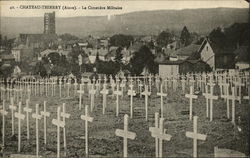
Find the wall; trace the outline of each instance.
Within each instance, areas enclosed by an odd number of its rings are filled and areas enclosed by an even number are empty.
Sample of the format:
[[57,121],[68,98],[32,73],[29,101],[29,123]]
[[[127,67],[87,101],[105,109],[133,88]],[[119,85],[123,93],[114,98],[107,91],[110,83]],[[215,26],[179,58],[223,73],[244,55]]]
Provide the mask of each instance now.
[[165,78],[171,76],[169,75],[174,75],[179,73],[179,65],[161,65],[160,63],[159,68],[159,73],[160,77]]

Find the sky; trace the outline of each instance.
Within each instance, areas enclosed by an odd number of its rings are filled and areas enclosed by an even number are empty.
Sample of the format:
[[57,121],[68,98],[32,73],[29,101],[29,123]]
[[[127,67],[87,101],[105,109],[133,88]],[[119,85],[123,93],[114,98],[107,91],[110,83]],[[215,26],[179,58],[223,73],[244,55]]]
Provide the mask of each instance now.
[[[90,0],[92,1],[0,1],[0,6],[1,16],[12,17],[42,17],[45,12],[50,12],[55,11],[57,17],[63,17],[86,16],[99,16],[114,15],[138,11],[161,10],[177,10],[186,9],[209,8],[215,8],[219,7],[232,8],[249,8],[249,4],[245,1],[241,0],[214,0],[210,1],[206,0],[194,0],[196,1],[188,0],[184,1],[178,0],[173,1],[169,0],[162,1],[153,0],[149,1],[139,0],[124,0],[100,1],[96,1]],[[122,7],[122,10],[101,10],[81,9],[82,6],[86,7],[90,6],[94,7],[103,6],[101,7],[112,6],[117,6]],[[61,8],[59,9],[19,9],[23,6],[27,6],[28,5],[32,5],[39,6],[43,5],[50,6],[60,6]],[[72,7],[76,6],[77,10],[69,9],[63,10],[62,6]]]

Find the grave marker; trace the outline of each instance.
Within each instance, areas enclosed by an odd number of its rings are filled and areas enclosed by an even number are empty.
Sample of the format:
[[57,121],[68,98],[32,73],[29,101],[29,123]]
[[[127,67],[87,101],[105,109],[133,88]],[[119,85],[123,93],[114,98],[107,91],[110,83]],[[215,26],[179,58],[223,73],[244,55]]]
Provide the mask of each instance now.
[[159,95],[161,98],[161,118],[163,118],[163,97],[166,97],[167,95],[167,94],[163,92],[163,86],[161,83],[161,92],[156,94]]
[[38,120],[42,119],[41,118],[41,115],[39,115],[39,104],[36,104],[36,113],[32,114],[32,119],[33,117],[36,121],[36,154],[38,157],[39,153],[39,124]]
[[5,100],[3,100],[2,111],[1,109],[2,119],[2,145],[4,149],[5,143],[5,115],[9,114],[8,113],[5,109]]
[[130,116],[132,119],[133,115],[133,96],[137,95],[136,94],[134,90],[133,89],[133,85],[132,82],[130,86],[129,84],[130,90],[128,90],[128,94],[130,97]]
[[19,102],[19,106],[18,113],[16,111],[15,116],[18,120],[18,152],[22,151],[21,150],[21,120],[24,120],[25,116],[25,115],[21,113],[21,104],[23,103]]
[[103,86],[103,90],[100,92],[103,96],[103,114],[105,114],[105,110],[107,106],[107,95],[109,91],[106,89],[106,85],[107,86],[104,82]]
[[85,108],[85,115],[81,115],[81,119],[85,121],[85,152],[87,156],[88,154],[88,122],[93,122],[93,117],[90,117],[88,114],[88,105],[86,105]]
[[193,157],[196,158],[197,156],[197,141],[200,140],[206,140],[206,135],[197,133],[197,121],[198,117],[196,116],[194,116],[193,125],[193,132],[186,132],[186,137],[194,139],[193,140]]
[[63,110],[61,114],[61,116],[63,119],[64,124],[63,131],[64,146],[65,152],[67,150],[66,143],[66,127],[65,129],[66,123],[66,117],[68,119],[70,116],[70,114],[66,113],[65,103],[63,103]]
[[189,112],[189,119],[192,120],[192,111],[193,101],[192,103],[193,99],[197,99],[198,98],[196,94],[195,96],[193,93],[193,88],[191,85],[190,90],[190,94],[186,94],[185,97],[188,98],[189,98],[190,105]]
[[119,82],[117,85],[117,89],[118,90],[114,91],[114,93],[116,96],[116,116],[120,115],[119,114],[119,97],[120,95],[121,97],[122,93],[119,89]]
[[146,91],[142,92],[143,93],[141,94],[145,96],[145,110],[146,116],[145,117],[147,122],[148,118],[148,96],[151,95],[151,92],[148,91],[148,87],[149,86],[145,85],[145,90]]
[[64,128],[63,127],[65,126],[65,122],[61,121],[61,109],[59,106],[57,109],[57,119],[53,119],[52,122],[52,124],[57,126],[57,158],[60,158],[60,127]]
[[44,111],[41,111],[41,115],[45,116],[44,117],[44,143],[46,146],[47,142],[47,117],[50,117],[50,113],[46,111],[46,103],[48,102],[44,101]]
[[82,86],[84,86],[84,83],[80,84],[80,90],[76,92],[79,93],[79,110],[81,110],[82,98],[83,93],[84,95],[84,90]]
[[134,140],[136,136],[137,135],[133,132],[128,131],[128,116],[126,113],[124,116],[124,130],[118,129],[117,128],[115,132],[116,136],[123,137],[123,157],[127,157],[128,153],[127,155],[127,139],[131,139]]
[[33,112],[32,111],[31,107],[30,109],[29,106],[29,101],[27,98],[26,103],[26,108],[25,106],[24,110],[26,113],[26,119],[27,133],[27,138],[29,141],[30,136],[29,127],[29,113]]
[[16,106],[14,106],[14,101],[12,96],[11,98],[11,103],[9,107],[9,108],[11,111],[11,116],[12,130],[12,137],[14,134],[14,124],[15,126],[14,121],[14,111],[16,110]]

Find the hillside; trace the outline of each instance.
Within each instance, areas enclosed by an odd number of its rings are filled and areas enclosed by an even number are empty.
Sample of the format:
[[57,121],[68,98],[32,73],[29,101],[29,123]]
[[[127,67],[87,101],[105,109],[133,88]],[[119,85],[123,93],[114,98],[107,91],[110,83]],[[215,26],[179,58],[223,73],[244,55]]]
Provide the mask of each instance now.
[[[78,17],[74,17],[64,18],[60,17],[56,18],[56,29],[58,34],[69,33],[79,36],[85,36],[90,34],[99,36],[108,35],[112,35],[118,33],[130,34],[135,35],[143,35],[158,34],[162,30],[168,28],[175,31],[180,31],[185,24],[191,32],[195,31],[202,34],[205,34],[209,32],[214,28],[221,26],[226,27],[236,22],[246,22],[248,19],[248,9],[222,8],[215,8],[213,9],[196,9],[174,10],[145,11],[128,13],[126,14],[118,15],[112,20],[108,21],[106,16],[86,17],[88,16]],[[43,17],[1,17],[1,33],[8,36],[13,37],[21,33],[43,33]]]

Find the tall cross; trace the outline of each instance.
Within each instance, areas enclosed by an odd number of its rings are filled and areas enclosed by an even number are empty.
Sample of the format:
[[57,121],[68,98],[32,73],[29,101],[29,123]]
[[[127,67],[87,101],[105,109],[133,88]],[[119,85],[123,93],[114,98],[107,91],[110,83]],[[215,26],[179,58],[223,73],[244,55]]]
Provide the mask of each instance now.
[[[120,115],[119,114],[119,96],[123,95],[122,94],[122,93],[119,89],[119,84],[117,84],[117,88],[115,92],[114,90],[114,94],[116,95],[116,116]],[[118,78],[118,80],[119,80],[119,79]]]
[[26,112],[26,116],[27,130],[27,139],[31,138],[30,137],[29,126],[29,113],[33,112],[32,111],[31,107],[30,109],[29,106],[29,101],[27,98],[26,103],[26,107],[24,107],[24,111]]
[[166,97],[167,95],[167,94],[163,92],[163,86],[161,83],[161,92],[156,94],[159,95],[161,98],[161,118],[163,118],[163,97]]
[[218,98],[218,96],[214,96],[213,93],[213,86],[210,86],[210,96],[209,94],[208,99],[210,99],[210,121],[214,120],[213,119],[213,100],[217,100]]
[[235,103],[236,99],[235,92],[235,88],[233,87],[231,88],[232,94],[233,95],[229,95],[229,92],[227,98],[228,104],[229,106],[229,102],[231,99],[232,103],[232,123],[235,124]]
[[190,94],[185,94],[185,97],[188,98],[189,98],[190,105],[189,112],[189,119],[192,120],[192,111],[193,99],[197,99],[198,97],[198,96],[193,94],[193,88],[191,85],[190,90]]
[[61,109],[59,106],[57,109],[57,119],[53,119],[52,122],[52,124],[57,126],[57,158],[60,158],[60,126],[62,129],[65,125],[65,122],[61,121]]
[[91,113],[93,111],[94,105],[95,93],[96,95],[96,89],[93,87],[96,85],[92,84],[92,87],[90,91],[89,92],[91,99]]
[[50,117],[50,112],[47,112],[46,109],[46,103],[48,102],[44,101],[44,111],[41,111],[41,115],[43,115],[44,119],[44,143],[46,146],[47,142],[47,117]]
[[88,113],[88,105],[86,105],[85,108],[85,115],[81,115],[81,119],[85,121],[85,151],[87,157],[88,154],[88,122],[93,122],[93,117],[90,117]]
[[116,136],[123,137],[123,157],[127,157],[127,139],[131,139],[134,140],[136,136],[137,135],[133,132],[128,131],[128,116],[126,113],[124,116],[124,130],[118,129],[117,128],[115,132]]
[[109,92],[106,88],[106,87],[107,86],[105,82],[103,85],[103,90],[100,92],[103,96],[103,114],[105,114],[105,110],[107,106],[107,95]]
[[142,95],[146,96],[145,97],[145,111],[146,115],[145,113],[146,116],[145,117],[147,122],[148,118],[148,96],[151,95],[151,92],[148,91],[148,87],[149,86],[145,85],[145,90],[146,91],[142,92]]
[[196,116],[194,116],[193,121],[193,132],[186,132],[186,137],[194,139],[193,140],[193,157],[196,158],[197,156],[197,141],[200,140],[206,140],[206,135],[197,133],[197,121],[198,117]]
[[21,104],[22,104],[20,101],[18,106],[19,106],[18,112],[15,113],[15,116],[18,120],[18,152],[22,151],[21,150],[21,120],[24,120],[25,116],[25,115],[21,113]]
[[160,149],[156,148],[156,157],[162,157],[163,153],[162,155],[163,151],[162,150],[163,144],[163,140],[165,140],[170,141],[170,140],[172,136],[168,134],[165,134],[166,130],[163,126],[164,118],[160,118],[160,123],[159,127],[157,127],[158,125],[158,114],[155,114],[155,117],[157,118],[155,118],[157,122],[156,127],[150,127],[149,130],[151,132],[151,136],[156,138],[159,141],[155,141],[159,143],[159,144],[155,145],[160,147],[158,148]]
[[83,90],[84,83],[80,84],[80,90],[77,91],[78,94],[79,92],[79,110],[81,110],[82,98],[83,93],[84,95],[84,88]]
[[209,115],[209,99],[210,93],[208,91],[208,87],[206,84],[205,89],[205,93],[203,93],[203,95],[206,99],[206,116],[208,119]]
[[63,109],[63,112],[62,110],[61,116],[63,119],[64,124],[63,131],[64,146],[65,152],[67,148],[66,147],[66,127],[65,129],[66,123],[66,117],[68,119],[70,116],[70,114],[66,113],[65,103],[63,103],[63,107],[62,105]]
[[14,121],[14,112],[16,109],[17,108],[14,104],[14,101],[12,96],[11,98],[11,105],[10,103],[9,108],[11,111],[11,115],[12,129],[12,137],[14,134],[14,124],[15,126]]
[[1,112],[2,116],[2,144],[4,148],[5,145],[5,117],[8,113],[5,109],[5,100],[3,100],[3,104]]
[[130,95],[130,116],[132,119],[133,115],[133,96],[137,95],[136,94],[134,90],[133,89],[133,85],[132,82],[130,86],[129,84],[130,90],[128,90],[128,95]]
[[41,115],[39,115],[39,104],[36,104],[36,113],[32,114],[32,119],[33,117],[36,121],[36,154],[38,158],[39,152],[39,124],[38,120],[42,119],[41,118]]

